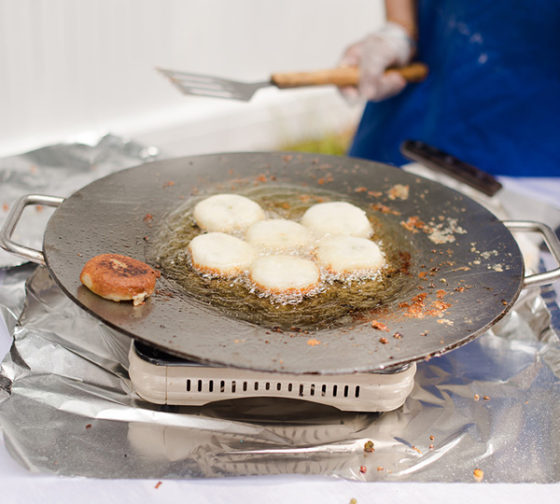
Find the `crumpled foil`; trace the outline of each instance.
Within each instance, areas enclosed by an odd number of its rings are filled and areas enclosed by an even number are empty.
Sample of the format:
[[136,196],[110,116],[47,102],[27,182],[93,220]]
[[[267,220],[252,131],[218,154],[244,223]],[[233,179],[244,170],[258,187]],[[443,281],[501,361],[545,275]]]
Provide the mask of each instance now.
[[[480,468],[488,482],[560,482],[560,342],[556,332],[560,327],[560,313],[551,288],[525,290],[511,312],[483,336],[456,350],[418,365],[414,389],[401,408],[384,414],[341,412],[333,408],[301,401],[259,398],[224,401],[200,407],[157,406],[144,401],[133,392],[127,371],[130,339],[114,331],[86,313],[64,295],[43,267],[26,265],[0,270],[0,312],[15,340],[0,369],[0,424],[7,447],[15,459],[33,472],[107,478],[182,478],[272,474],[328,475],[355,480],[438,482],[473,481],[473,469]],[[113,169],[137,163],[138,159],[156,152],[134,145],[133,155],[126,154],[128,144],[115,137],[107,137],[109,154],[97,145],[78,148],[78,153],[91,152],[97,160],[109,159]],[[60,179],[72,177],[73,163],[61,170],[66,155],[59,152],[51,165],[60,167],[48,176],[48,186],[39,191],[63,196],[76,187],[60,190]],[[40,192],[19,174],[11,192]],[[373,441],[374,451],[365,451],[366,442]],[[68,145],[69,159],[77,147]],[[77,177],[78,187],[88,182]]]
[[[25,306],[14,331],[15,341],[2,366],[0,382],[0,422],[9,451],[25,467],[38,472],[108,478],[176,478],[271,474],[319,474],[366,481],[472,481],[473,468],[481,468],[489,482],[555,482],[560,480],[560,341],[550,325],[550,311],[537,291],[525,291],[514,310],[491,331],[460,349],[418,365],[414,389],[401,409],[383,414],[341,412],[333,408],[295,400],[245,399],[219,402],[200,407],[169,407],[150,404],[133,393],[127,372],[127,354],[131,339],[118,334],[82,310],[61,292],[44,267],[38,267],[28,279]],[[374,441],[374,452],[363,450],[366,442]]]

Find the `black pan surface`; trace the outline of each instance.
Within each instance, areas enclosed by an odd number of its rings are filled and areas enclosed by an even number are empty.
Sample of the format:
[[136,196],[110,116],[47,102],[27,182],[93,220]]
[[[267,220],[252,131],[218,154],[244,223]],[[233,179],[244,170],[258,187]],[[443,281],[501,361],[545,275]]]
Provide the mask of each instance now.
[[[329,374],[381,370],[443,353],[469,341],[489,328],[511,308],[522,287],[524,271],[521,253],[510,232],[493,214],[471,199],[442,185],[387,165],[350,158],[308,154],[275,152],[213,154],[153,162],[118,172],[89,184],[66,199],[50,219],[44,237],[44,255],[51,274],[70,298],[114,329],[173,354],[204,363],[274,372]],[[288,185],[335,191],[341,198],[365,207],[373,204],[390,209],[389,219],[396,219],[411,245],[410,283],[395,302],[357,318],[347,326],[323,329],[306,334],[295,331],[278,332],[226,315],[211,304],[195,299],[163,275],[158,281],[157,292],[141,306],[107,301],[88,291],[79,281],[80,272],[87,259],[102,253],[119,253],[149,262],[149,245],[168,214],[193,196],[232,191],[257,184]],[[408,186],[408,197],[401,199],[394,185]]]

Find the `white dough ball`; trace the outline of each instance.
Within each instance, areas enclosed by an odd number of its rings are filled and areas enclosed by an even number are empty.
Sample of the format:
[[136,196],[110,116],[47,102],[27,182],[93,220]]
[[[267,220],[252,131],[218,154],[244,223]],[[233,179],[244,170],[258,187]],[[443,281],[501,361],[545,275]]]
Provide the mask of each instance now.
[[230,232],[246,228],[252,224],[265,218],[265,214],[262,208],[255,202],[245,197],[234,194],[219,194],[207,198],[199,202],[195,207],[193,213],[194,218],[197,224],[201,229],[209,231]]
[[239,275],[246,271],[254,259],[256,254],[252,246],[240,239],[224,233],[218,232],[213,232],[205,234],[199,235],[192,239],[188,246],[188,250],[190,254],[193,268],[200,273],[205,273],[228,278]]
[[245,238],[247,242],[256,247],[267,250],[284,251],[301,249],[304,248],[311,242],[312,238],[310,231],[302,225],[294,221],[283,219],[270,219],[260,221],[251,225],[247,230]]
[[301,223],[319,236],[323,236],[327,234],[334,235],[348,235],[357,237],[368,238],[374,233],[365,211],[347,202],[328,202],[314,205],[305,212],[302,218]]
[[259,256],[251,265],[250,270],[250,279],[259,290],[275,294],[304,294],[316,287],[320,279],[320,272],[318,267],[313,261],[294,256],[284,255]]
[[384,255],[376,243],[368,239],[349,236],[336,236],[326,238],[321,241],[316,252],[318,263],[325,268],[331,273],[338,275],[350,275],[354,274],[365,275],[373,273],[380,269],[385,263]]

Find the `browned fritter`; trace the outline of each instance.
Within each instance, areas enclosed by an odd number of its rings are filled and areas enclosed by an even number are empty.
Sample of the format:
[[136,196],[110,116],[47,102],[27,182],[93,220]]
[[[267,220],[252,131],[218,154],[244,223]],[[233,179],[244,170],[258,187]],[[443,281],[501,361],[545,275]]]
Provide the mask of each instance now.
[[145,298],[151,295],[154,290],[158,273],[148,265],[140,261],[130,257],[118,254],[101,254],[90,259],[84,266],[80,275],[81,282],[94,293],[106,299],[118,302],[132,300],[135,305],[141,304]]

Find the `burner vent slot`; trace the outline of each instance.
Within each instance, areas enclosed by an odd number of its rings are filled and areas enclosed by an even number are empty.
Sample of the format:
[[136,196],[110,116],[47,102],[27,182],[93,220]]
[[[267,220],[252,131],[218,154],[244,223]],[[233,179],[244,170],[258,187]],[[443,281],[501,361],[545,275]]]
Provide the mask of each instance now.
[[264,396],[282,395],[302,398],[307,397],[327,397],[338,398],[339,400],[360,398],[360,386],[341,383],[335,384],[316,382],[309,383],[301,382],[300,383],[276,381],[252,380],[247,380],[241,381],[233,379],[229,380],[208,378],[202,379],[186,379],[185,386],[186,392],[193,393],[201,393],[222,394],[229,393],[241,396],[245,395],[250,396],[254,396],[260,391]]

